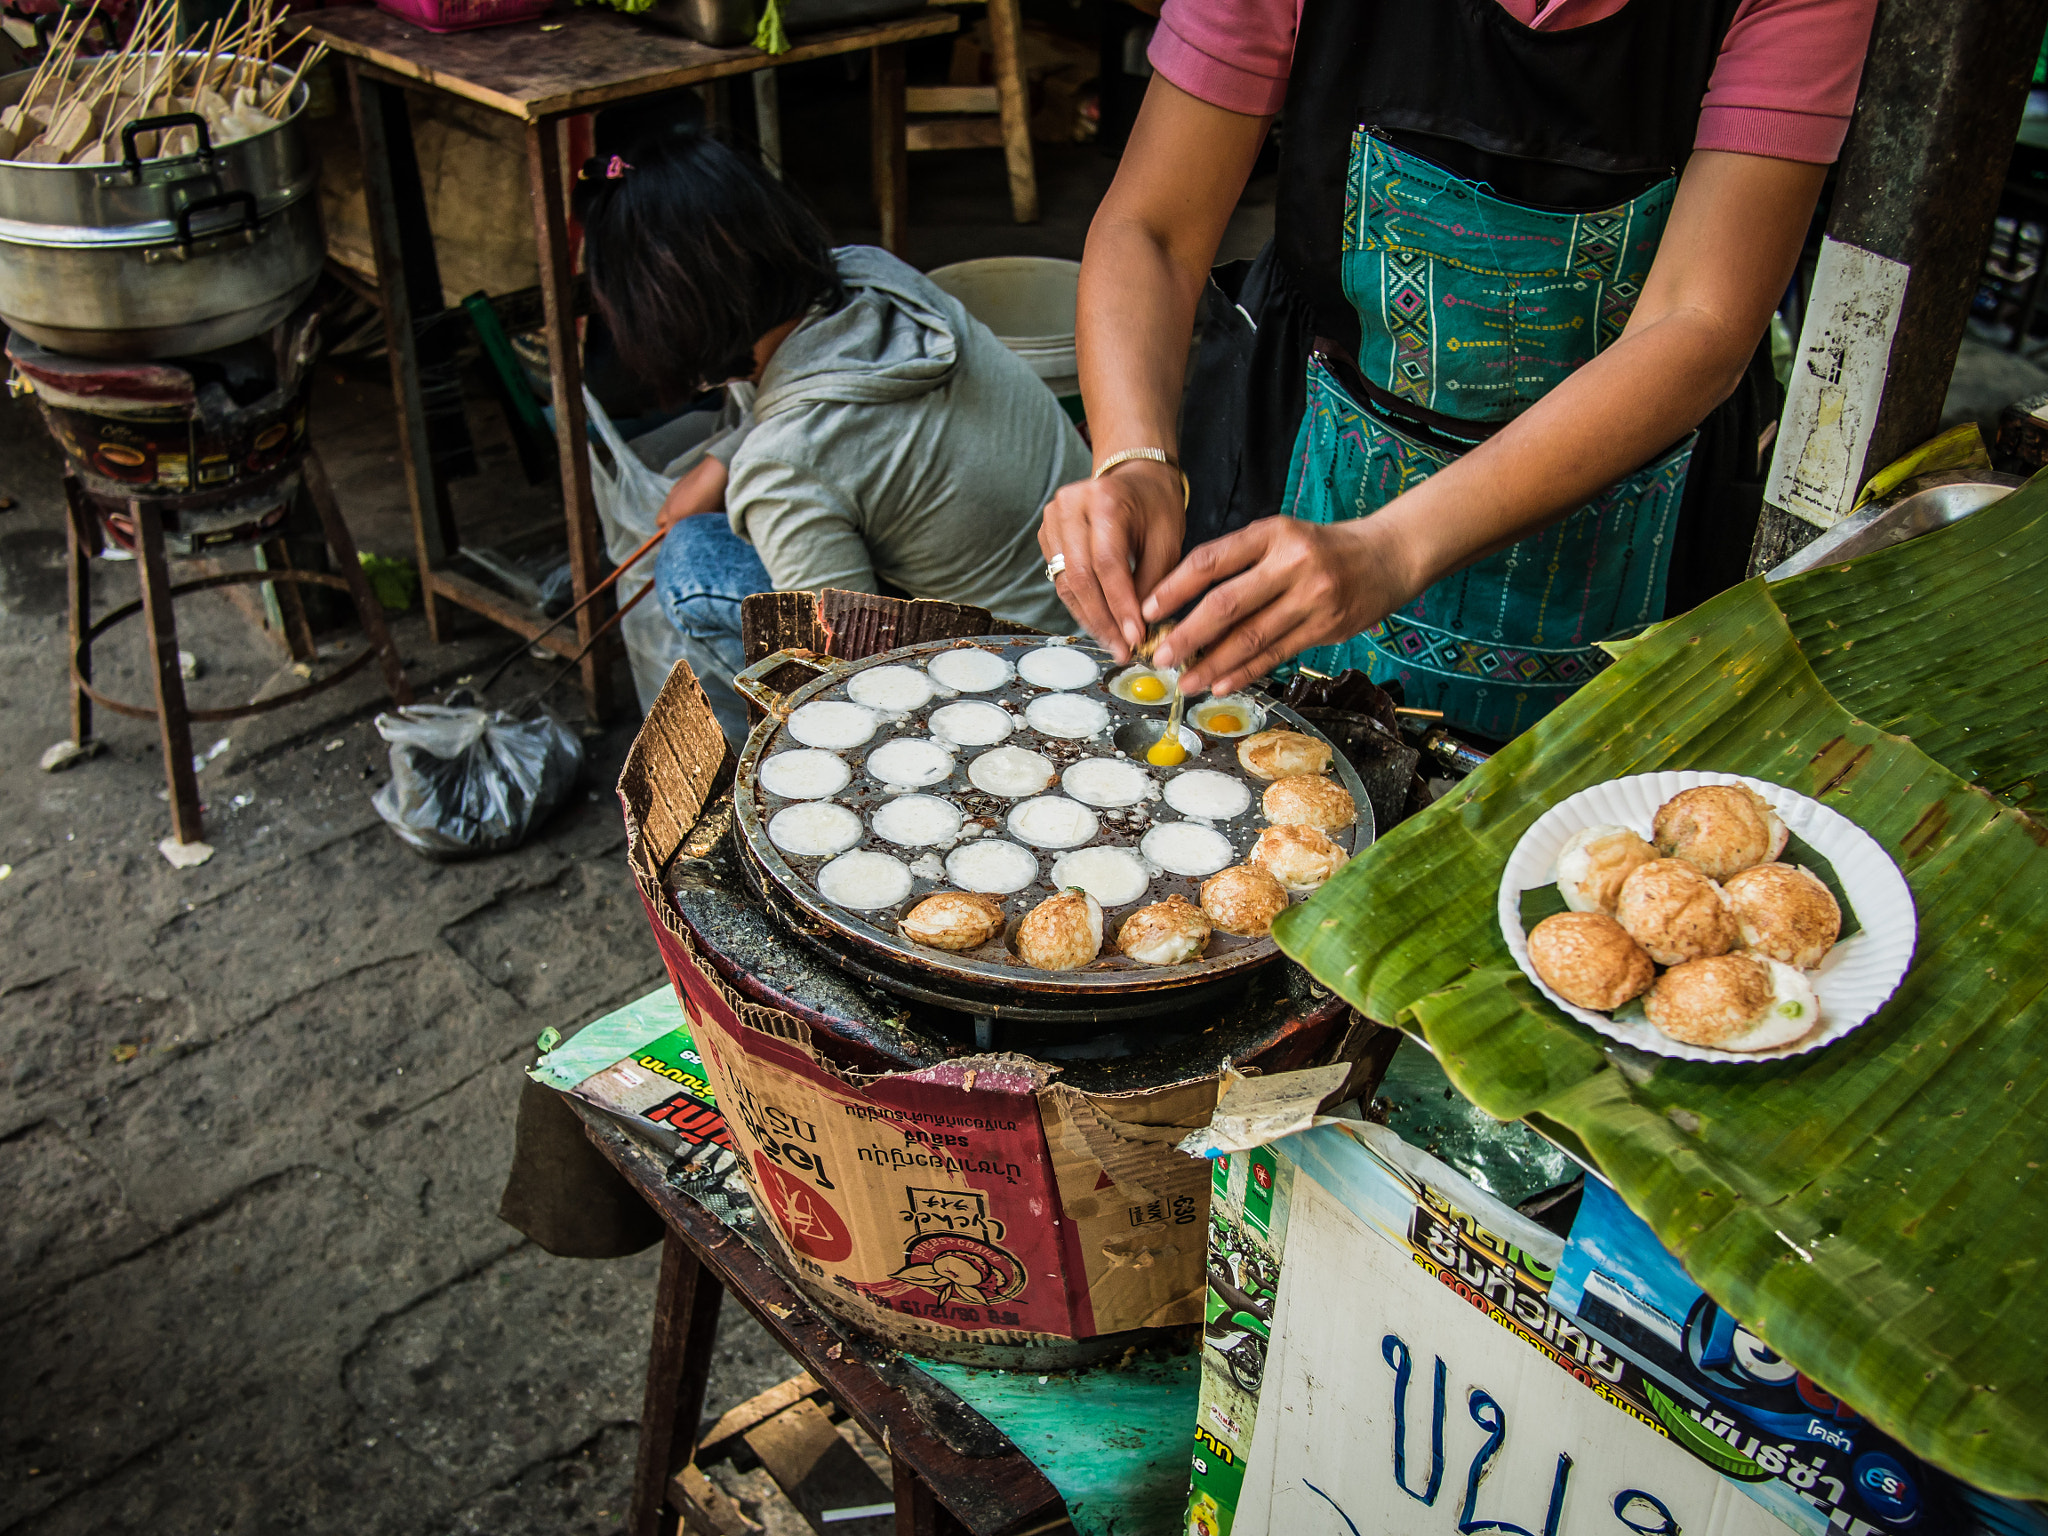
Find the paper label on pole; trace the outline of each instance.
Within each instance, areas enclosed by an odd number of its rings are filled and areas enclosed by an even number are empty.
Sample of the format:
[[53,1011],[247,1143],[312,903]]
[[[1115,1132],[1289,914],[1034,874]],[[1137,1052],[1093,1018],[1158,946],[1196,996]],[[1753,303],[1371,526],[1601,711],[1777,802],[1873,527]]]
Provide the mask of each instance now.
[[1824,236],[1765,494],[1768,503],[1823,528],[1830,527],[1851,509],[1860,486],[1910,272],[1909,266]]

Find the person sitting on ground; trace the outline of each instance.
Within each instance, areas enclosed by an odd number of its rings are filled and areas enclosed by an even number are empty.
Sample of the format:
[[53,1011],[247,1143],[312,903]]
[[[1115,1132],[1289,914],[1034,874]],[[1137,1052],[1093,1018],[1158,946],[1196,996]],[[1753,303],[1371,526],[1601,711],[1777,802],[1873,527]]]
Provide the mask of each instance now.
[[744,741],[745,716],[730,679],[741,666],[740,599],[757,592],[840,588],[981,606],[1004,620],[1062,634],[1073,622],[1045,577],[1037,537],[1041,509],[1061,485],[1088,474],[1090,454],[1053,394],[994,334],[922,274],[878,248],[831,246],[823,226],[792,192],[724,143],[695,129],[677,129],[585,167],[577,201],[592,289],[624,364],[671,400],[734,381],[752,382],[752,403],[740,427],[678,481],[660,515],[671,528],[657,555],[656,588],[730,740]]

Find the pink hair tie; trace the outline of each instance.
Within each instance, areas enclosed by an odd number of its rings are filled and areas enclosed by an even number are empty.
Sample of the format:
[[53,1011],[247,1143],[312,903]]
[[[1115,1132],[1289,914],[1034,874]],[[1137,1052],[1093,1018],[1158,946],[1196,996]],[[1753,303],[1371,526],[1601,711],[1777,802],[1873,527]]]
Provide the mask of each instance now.
[[618,155],[614,155],[610,158],[605,171],[606,180],[619,180],[627,171],[634,169]]

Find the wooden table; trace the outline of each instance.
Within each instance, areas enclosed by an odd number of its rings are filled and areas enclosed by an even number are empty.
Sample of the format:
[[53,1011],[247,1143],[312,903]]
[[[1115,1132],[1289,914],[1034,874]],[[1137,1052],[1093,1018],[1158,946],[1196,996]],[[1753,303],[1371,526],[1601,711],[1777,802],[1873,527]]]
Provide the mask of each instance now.
[[[313,35],[345,60],[360,137],[370,227],[429,634],[439,642],[453,602],[531,639],[549,622],[540,613],[447,565],[460,545],[440,464],[467,444],[452,383],[444,383],[437,401],[422,384],[423,348],[445,365],[447,348],[442,291],[403,92],[406,88],[444,91],[517,118],[524,124],[573,592],[579,601],[601,577],[603,546],[590,480],[561,129],[566,119],[598,108],[794,62],[863,50],[870,52],[873,177],[883,245],[900,252],[907,218],[904,44],[957,30],[957,16],[936,10],[874,25],[801,35],[787,52],[772,57],[750,47],[717,49],[662,32],[601,7],[563,8],[539,21],[453,34],[432,34],[368,6],[312,12]],[[573,635],[560,629],[540,641],[563,656],[581,655],[581,682],[594,719],[608,717],[617,636],[598,634],[613,611],[608,593],[579,613]]]
[[[788,1486],[777,1443],[788,1445],[797,1470],[829,1482],[833,1454],[854,1461],[853,1476],[874,1476],[835,1435],[825,1438],[823,1456],[797,1443],[811,1418],[814,1442],[818,1410],[800,1407],[815,1394],[829,1399],[891,1454],[896,1536],[1029,1536],[1071,1531],[1062,1498],[1036,1466],[934,1382],[869,1350],[851,1330],[834,1328],[750,1246],[709,1212],[666,1182],[663,1160],[587,1104],[574,1103],[591,1141],[662,1217],[666,1227],[628,1536],[671,1536],[681,1512],[702,1532],[720,1531],[731,1521],[722,1496],[697,1467],[744,1438],[816,1526],[802,1493]],[[721,1300],[728,1292],[802,1365],[805,1374],[727,1413],[698,1437]],[[943,1437],[933,1425],[933,1400],[944,1399],[948,1418],[973,1422]],[[996,1454],[970,1455],[958,1447],[972,1437],[987,1441]]]

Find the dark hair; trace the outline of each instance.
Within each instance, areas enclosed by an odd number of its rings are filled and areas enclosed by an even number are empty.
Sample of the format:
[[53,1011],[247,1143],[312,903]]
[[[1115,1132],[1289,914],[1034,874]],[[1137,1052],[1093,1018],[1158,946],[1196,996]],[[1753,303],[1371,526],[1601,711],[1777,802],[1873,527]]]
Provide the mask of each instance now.
[[585,261],[596,299],[623,362],[667,398],[682,398],[754,371],[753,346],[762,335],[818,306],[836,310],[846,299],[824,225],[801,201],[753,162],[699,129],[678,128],[640,140],[622,155],[593,157],[578,178],[574,207],[584,229]]

